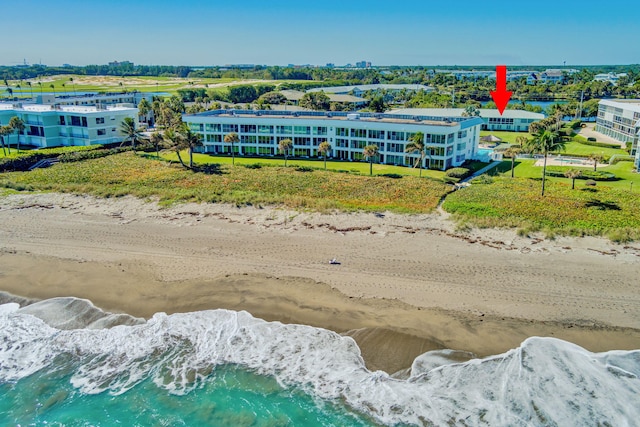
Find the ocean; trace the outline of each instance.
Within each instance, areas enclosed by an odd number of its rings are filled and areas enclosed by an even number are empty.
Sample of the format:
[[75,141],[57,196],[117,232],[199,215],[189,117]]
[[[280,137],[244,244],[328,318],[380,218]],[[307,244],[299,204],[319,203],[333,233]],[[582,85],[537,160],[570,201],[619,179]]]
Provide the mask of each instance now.
[[427,352],[416,359],[411,369],[396,376],[367,370],[354,340],[320,328],[263,321],[245,312],[218,310],[168,315],[160,312],[147,321],[123,316],[107,316],[86,300],[58,298],[21,308],[16,303],[0,304],[0,426],[376,426],[380,425],[545,426],[633,426],[640,420],[640,350],[593,353],[570,343],[553,338],[531,338],[504,354],[461,362],[456,352],[447,350]]

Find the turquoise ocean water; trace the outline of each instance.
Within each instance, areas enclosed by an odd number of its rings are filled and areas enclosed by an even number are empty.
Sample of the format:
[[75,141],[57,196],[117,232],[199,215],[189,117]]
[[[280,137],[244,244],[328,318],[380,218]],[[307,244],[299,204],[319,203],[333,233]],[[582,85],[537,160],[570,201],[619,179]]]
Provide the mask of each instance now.
[[139,319],[122,325],[122,318],[101,318],[97,309],[86,300],[58,299],[20,308],[16,303],[0,305],[0,426],[371,426],[375,425],[560,426],[633,426],[640,418],[640,350],[592,353],[571,343],[551,338],[530,338],[508,353],[462,363],[454,362],[449,349],[419,355],[403,377],[368,370],[353,339],[323,329],[264,321],[244,312],[217,310],[168,315],[160,313],[147,321]]

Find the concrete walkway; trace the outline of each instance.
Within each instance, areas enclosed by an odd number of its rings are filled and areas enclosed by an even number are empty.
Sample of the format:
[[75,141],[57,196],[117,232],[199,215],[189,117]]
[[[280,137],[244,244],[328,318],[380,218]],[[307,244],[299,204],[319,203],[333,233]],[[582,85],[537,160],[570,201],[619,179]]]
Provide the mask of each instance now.
[[502,162],[500,161],[493,161],[493,162],[481,169],[476,172],[470,176],[460,181],[458,184],[461,184],[469,181],[485,173],[494,168]]

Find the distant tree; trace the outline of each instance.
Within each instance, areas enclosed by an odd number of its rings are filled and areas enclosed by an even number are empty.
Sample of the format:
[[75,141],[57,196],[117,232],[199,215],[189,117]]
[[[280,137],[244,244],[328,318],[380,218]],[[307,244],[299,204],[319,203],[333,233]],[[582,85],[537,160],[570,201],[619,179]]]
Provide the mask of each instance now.
[[26,128],[25,123],[21,118],[17,116],[12,116],[8,124],[9,127],[11,127],[12,131],[16,132],[18,137],[17,142],[17,147],[18,153],[20,150],[20,134],[22,134]]
[[75,97],[76,95],[77,97],[77,95],[74,79],[73,77],[70,77],[69,80],[72,84],[73,89]]
[[370,109],[375,112],[381,113],[385,111],[386,111],[387,107],[386,103],[384,101],[384,97],[381,95],[377,95],[370,101],[369,106]]
[[235,143],[238,143],[240,140],[237,133],[233,132],[230,133],[224,136],[224,142],[228,144],[231,144],[232,164],[233,165],[235,165]]
[[414,167],[419,164],[419,175],[421,178],[422,171],[422,167],[424,159],[426,155],[424,140],[424,132],[418,132],[411,136],[410,141],[405,148],[405,152],[410,153],[418,153],[419,157]]
[[277,105],[284,104],[286,101],[286,97],[279,92],[269,92],[260,96],[259,100],[263,101],[264,103],[269,104]]
[[324,92],[320,91],[314,92],[308,92],[303,95],[299,102],[299,106],[305,108],[318,111],[327,111],[330,107],[330,99]]
[[462,116],[467,117],[479,117],[480,115],[480,110],[474,105],[467,105],[462,113]]
[[125,117],[121,123],[120,128],[120,133],[124,136],[123,143],[128,139],[130,141],[132,149],[135,154],[136,147],[136,143],[143,139],[142,134],[140,130],[136,128],[136,122],[133,118],[129,117]]
[[235,104],[242,103],[249,103],[254,101],[258,98],[258,94],[255,87],[250,85],[240,85],[229,87],[229,93],[228,97],[229,101]]
[[559,137],[557,132],[546,129],[539,129],[527,143],[528,150],[533,153],[542,153],[544,156],[542,183],[542,191],[541,195],[544,196],[545,190],[546,171],[547,157],[549,152],[557,151],[565,149],[565,143]]
[[572,180],[572,190],[575,189],[575,182],[576,178],[579,178],[582,174],[583,173],[579,170],[575,169],[570,169],[572,170],[567,170],[564,174],[566,177]]
[[372,168],[373,160],[379,153],[379,148],[376,144],[372,144],[364,147],[363,151],[363,155],[369,160],[370,166],[370,177],[372,174]]
[[323,156],[324,162],[324,168],[326,171],[327,167],[326,163],[327,159],[327,155],[329,151],[331,151],[332,147],[330,143],[328,141],[324,141],[319,144],[318,149],[318,153],[319,153]]
[[6,91],[8,94],[8,98],[13,98],[13,89],[9,87],[8,88],[7,86]]
[[285,163],[284,164],[286,168],[287,166],[287,161],[288,155],[291,150],[293,146],[293,144],[292,140],[287,138],[288,139],[283,139],[279,141],[278,146],[279,146],[279,150],[284,156]]

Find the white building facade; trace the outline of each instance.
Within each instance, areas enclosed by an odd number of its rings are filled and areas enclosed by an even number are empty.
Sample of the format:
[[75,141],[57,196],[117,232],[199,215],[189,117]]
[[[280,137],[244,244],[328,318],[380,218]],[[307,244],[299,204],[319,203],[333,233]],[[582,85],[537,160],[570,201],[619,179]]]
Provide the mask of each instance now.
[[405,148],[415,134],[421,131],[424,135],[424,142],[429,154],[423,161],[423,167],[443,170],[460,165],[466,160],[474,159],[477,153],[481,120],[477,118],[434,119],[422,116],[367,113],[323,112],[299,112],[228,110],[218,110],[192,115],[184,115],[183,120],[192,130],[202,135],[204,145],[200,151],[213,154],[231,154],[231,145],[224,142],[224,136],[233,132],[238,134],[240,141],[234,145],[235,153],[242,156],[278,156],[278,142],[284,139],[291,139],[293,143],[292,155],[298,157],[319,157],[318,145],[326,140],[332,147],[329,157],[340,160],[355,161],[365,160],[363,150],[365,146],[375,144],[380,148],[377,162],[385,164],[413,166],[419,157],[419,153],[406,153]]
[[[527,132],[531,123],[545,119],[545,114],[531,112],[523,110],[505,110],[501,115],[497,109],[479,109],[480,117],[483,121],[482,130]],[[410,108],[406,109],[390,110],[386,112],[389,114],[401,114],[427,116],[436,118],[457,117],[461,117],[466,110],[462,108]]]
[[25,131],[20,135],[15,134],[8,137],[11,145],[17,144],[19,137],[20,145],[40,148],[62,146],[82,146],[98,144],[107,144],[121,142],[123,137],[119,129],[124,118],[129,117],[135,120],[138,112],[137,108],[114,106],[105,107],[89,106],[60,106],[33,104],[22,104],[0,103],[0,125],[7,125],[12,117],[16,116],[22,119],[25,124]]
[[640,169],[640,150],[638,146],[640,135],[640,99],[635,99],[631,100],[600,100],[595,130],[601,133],[611,137],[623,143],[632,142],[632,147],[631,154],[636,156],[635,161],[636,169]]

